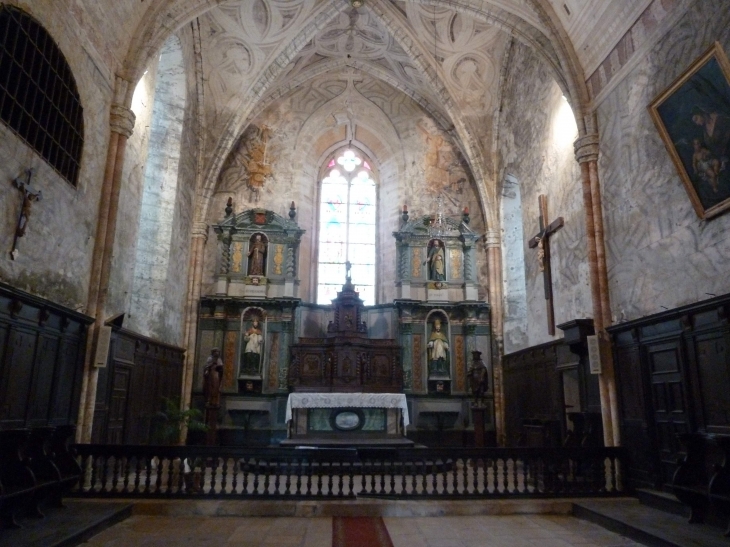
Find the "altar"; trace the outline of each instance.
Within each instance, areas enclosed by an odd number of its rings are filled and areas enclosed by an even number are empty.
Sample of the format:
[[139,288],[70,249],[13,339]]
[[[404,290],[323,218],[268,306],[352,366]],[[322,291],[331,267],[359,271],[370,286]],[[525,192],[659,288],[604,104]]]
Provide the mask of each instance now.
[[341,446],[345,445],[390,446],[404,447],[413,445],[413,442],[405,438],[406,429],[410,422],[406,398],[405,394],[395,393],[313,393],[292,393],[288,396],[285,419],[288,427],[287,439],[281,442],[282,446],[302,445],[307,446]]

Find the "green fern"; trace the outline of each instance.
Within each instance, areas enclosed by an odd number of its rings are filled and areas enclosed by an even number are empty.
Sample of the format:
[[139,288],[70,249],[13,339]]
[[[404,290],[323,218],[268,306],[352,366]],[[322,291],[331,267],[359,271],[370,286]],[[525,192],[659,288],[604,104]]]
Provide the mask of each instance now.
[[183,427],[187,427],[188,431],[207,431],[208,427],[202,422],[203,415],[201,411],[195,408],[190,408],[186,410],[181,410],[180,399],[176,397],[172,398],[162,397],[164,409],[156,413],[158,425],[158,436],[162,444],[177,444],[180,438],[180,433]]

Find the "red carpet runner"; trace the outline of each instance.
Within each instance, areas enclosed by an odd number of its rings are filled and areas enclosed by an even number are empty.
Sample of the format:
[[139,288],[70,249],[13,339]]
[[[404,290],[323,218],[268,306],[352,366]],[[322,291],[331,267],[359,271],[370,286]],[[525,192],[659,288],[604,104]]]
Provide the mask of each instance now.
[[333,517],[333,547],[394,547],[383,520],[379,517]]

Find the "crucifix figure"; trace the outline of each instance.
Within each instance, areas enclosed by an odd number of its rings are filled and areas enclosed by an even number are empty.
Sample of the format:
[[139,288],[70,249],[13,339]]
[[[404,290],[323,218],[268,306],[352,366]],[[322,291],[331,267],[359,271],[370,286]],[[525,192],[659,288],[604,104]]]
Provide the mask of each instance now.
[[23,194],[23,201],[16,228],[12,249],[10,254],[13,261],[16,257],[18,252],[17,246],[19,238],[24,237],[31,211],[33,201],[41,201],[43,192],[34,190],[30,185],[33,172],[32,168],[26,171],[26,181],[22,181],[19,177],[12,182]]
[[555,325],[552,286],[549,238],[564,225],[564,221],[563,217],[559,217],[548,225],[547,196],[543,195],[539,195],[539,233],[530,239],[528,244],[530,248],[538,247],[538,257],[540,269],[543,273],[544,288],[548,325],[548,332],[551,336],[555,334]]

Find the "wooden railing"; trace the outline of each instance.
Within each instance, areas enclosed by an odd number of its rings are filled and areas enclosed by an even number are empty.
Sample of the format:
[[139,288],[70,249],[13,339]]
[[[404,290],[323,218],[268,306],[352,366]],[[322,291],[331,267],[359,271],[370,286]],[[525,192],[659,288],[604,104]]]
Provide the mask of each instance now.
[[76,450],[85,475],[73,495],[80,497],[133,498],[224,498],[332,499],[371,496],[386,498],[488,498],[606,496],[627,495],[629,488],[628,477],[621,475],[628,468],[623,448],[557,449],[529,448],[453,449],[244,449],[238,448],[98,445],[77,445]]

